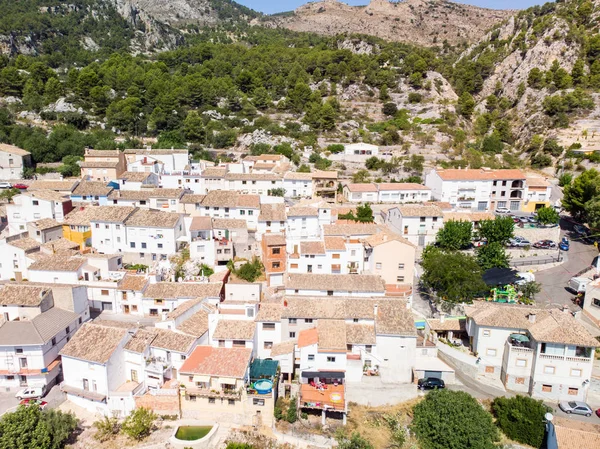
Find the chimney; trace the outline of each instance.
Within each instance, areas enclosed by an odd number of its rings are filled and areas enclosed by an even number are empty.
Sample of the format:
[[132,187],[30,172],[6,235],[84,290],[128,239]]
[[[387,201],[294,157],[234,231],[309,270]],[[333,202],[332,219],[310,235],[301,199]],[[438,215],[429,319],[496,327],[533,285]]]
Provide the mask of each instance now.
[[377,317],[378,315],[378,304],[374,304],[374,316]]
[[445,321],[445,314],[442,313],[440,316],[440,323],[444,323]]
[[528,319],[530,323],[535,323],[536,321],[536,315],[535,313],[531,313],[528,315]]

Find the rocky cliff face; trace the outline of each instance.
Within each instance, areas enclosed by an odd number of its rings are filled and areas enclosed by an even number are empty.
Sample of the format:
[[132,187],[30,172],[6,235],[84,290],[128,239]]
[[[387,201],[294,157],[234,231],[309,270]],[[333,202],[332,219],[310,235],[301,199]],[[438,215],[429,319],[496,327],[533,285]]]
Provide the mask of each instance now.
[[508,18],[513,12],[485,9],[443,0],[408,0],[396,3],[385,0],[372,0],[368,6],[351,6],[336,0],[327,0],[307,4],[295,10],[293,15],[270,18],[272,24],[298,31],[307,31],[331,35],[342,33],[355,33],[368,34],[392,41],[400,41],[424,45],[442,44],[445,40],[452,44],[476,41],[483,37],[490,28]]

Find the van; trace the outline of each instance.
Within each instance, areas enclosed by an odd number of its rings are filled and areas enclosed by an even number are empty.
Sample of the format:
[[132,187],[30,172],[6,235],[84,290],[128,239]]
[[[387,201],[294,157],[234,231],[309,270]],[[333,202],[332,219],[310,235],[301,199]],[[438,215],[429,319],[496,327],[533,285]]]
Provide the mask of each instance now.
[[43,388],[39,387],[29,387],[18,391],[15,395],[15,397],[20,400],[24,399],[39,398],[43,396]]
[[586,290],[587,284],[591,282],[591,278],[579,277],[574,277],[569,280],[568,284],[568,288],[576,293],[584,293]]

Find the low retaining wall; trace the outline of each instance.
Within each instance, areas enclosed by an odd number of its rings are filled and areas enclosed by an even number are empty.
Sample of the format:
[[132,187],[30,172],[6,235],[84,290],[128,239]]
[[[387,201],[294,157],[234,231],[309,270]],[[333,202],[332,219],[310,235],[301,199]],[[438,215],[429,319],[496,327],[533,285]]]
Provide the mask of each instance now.
[[438,357],[454,369],[460,375],[476,379],[479,373],[479,365],[476,364],[476,358],[472,356],[465,354],[442,343],[438,343]]
[[[218,430],[219,426],[217,423],[209,423],[204,421],[190,420],[180,420],[168,442],[176,449],[183,449],[188,448],[197,449],[209,447],[213,441]],[[189,426],[206,426],[204,427],[212,426],[212,428],[208,434],[202,438],[197,440],[179,440],[175,435],[180,427],[187,427]]]

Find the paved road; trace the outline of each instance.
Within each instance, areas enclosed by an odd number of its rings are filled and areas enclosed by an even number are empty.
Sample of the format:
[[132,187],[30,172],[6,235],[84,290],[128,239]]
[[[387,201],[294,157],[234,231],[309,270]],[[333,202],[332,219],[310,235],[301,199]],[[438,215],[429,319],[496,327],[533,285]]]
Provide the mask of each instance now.
[[[0,415],[14,410],[19,405],[19,400],[15,398],[15,394],[22,388],[12,388],[11,391],[2,391],[0,394]],[[60,390],[60,386],[54,385],[50,390],[42,399],[47,402],[49,408],[56,408],[66,400],[66,396]]]
[[572,304],[571,298],[575,295],[566,289],[567,282],[577,273],[593,263],[594,258],[598,256],[598,249],[593,245],[585,244],[577,240],[571,239],[571,228],[569,224],[563,221],[561,224],[561,236],[566,235],[570,238],[571,242],[569,251],[565,255],[567,260],[562,264],[553,268],[537,272],[536,274],[536,281],[542,284],[542,290],[536,297],[536,302],[539,306],[546,307],[553,307]]

